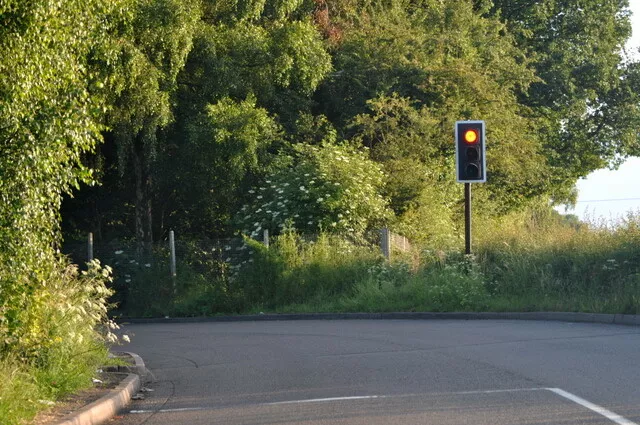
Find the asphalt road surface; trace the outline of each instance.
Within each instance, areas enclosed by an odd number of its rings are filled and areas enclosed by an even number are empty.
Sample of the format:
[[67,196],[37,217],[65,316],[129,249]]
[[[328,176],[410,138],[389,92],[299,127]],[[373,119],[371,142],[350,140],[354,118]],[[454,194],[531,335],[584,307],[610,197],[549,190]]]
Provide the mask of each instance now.
[[114,420],[113,425],[297,424],[320,425],[330,424],[529,425],[560,425],[599,424],[640,425],[640,328],[615,325],[529,321],[389,320],[301,321],[124,325],[124,330],[133,335],[131,343],[119,348],[140,354],[153,376],[143,400],[133,401],[128,412]]

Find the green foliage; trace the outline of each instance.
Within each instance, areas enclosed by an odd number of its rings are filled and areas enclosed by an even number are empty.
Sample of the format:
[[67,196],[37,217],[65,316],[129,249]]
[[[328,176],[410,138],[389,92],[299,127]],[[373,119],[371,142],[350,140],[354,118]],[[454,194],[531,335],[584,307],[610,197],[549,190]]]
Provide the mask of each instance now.
[[89,263],[87,271],[79,272],[77,267],[60,261],[48,277],[45,284],[30,294],[28,311],[22,316],[19,326],[5,320],[0,323],[0,410],[4,424],[20,424],[29,419],[39,410],[75,391],[90,387],[97,368],[107,362],[107,343],[115,343],[118,339],[110,330],[117,326],[107,319],[108,297],[113,294],[106,286],[111,277],[111,269],[100,265],[97,261]]
[[638,216],[633,214],[624,222],[613,228],[598,226],[594,223],[577,226],[558,218],[555,214],[542,210],[530,215],[519,215],[499,225],[491,223],[492,231],[483,233],[478,257],[483,258],[485,274],[491,283],[489,287],[494,294],[515,297],[529,296],[544,299],[560,299],[573,311],[622,312],[635,314],[639,310],[638,275],[640,268],[640,252],[638,248]]
[[209,234],[229,233],[228,227],[231,215],[241,205],[242,193],[247,184],[263,174],[265,169],[272,160],[269,151],[281,141],[281,129],[275,119],[263,108],[257,107],[255,97],[251,96],[245,100],[237,102],[229,98],[224,98],[214,104],[208,105],[205,111],[187,123],[183,135],[189,141],[188,149],[184,149],[172,159],[184,165],[178,169],[177,175],[171,176],[174,180],[188,185],[189,191],[180,191],[175,194],[176,199],[183,208],[181,212],[182,220],[175,228],[194,233],[205,231]]
[[63,192],[68,192],[82,181],[91,182],[91,171],[81,165],[81,156],[92,149],[98,139],[105,92],[100,92],[88,59],[93,48],[111,28],[101,20],[113,10],[125,6],[125,2],[75,1],[60,3],[45,1],[34,1],[18,6],[12,3],[2,5],[2,15],[7,24],[3,29],[0,44],[3,53],[0,64],[0,173],[3,177],[0,182],[0,283],[0,352],[5,353],[10,349],[30,351],[48,325],[32,315],[45,304],[50,291],[47,283],[62,271],[55,248],[59,242],[58,213]]
[[323,233],[314,241],[304,241],[296,232],[288,231],[278,236],[268,249],[254,242],[250,245],[255,249],[252,261],[241,268],[234,280],[233,286],[241,289],[245,303],[243,310],[266,309],[311,301],[315,299],[331,299],[352,291],[355,284],[366,278],[368,268],[380,261],[379,254],[369,247],[356,245],[341,238]]
[[622,55],[625,42],[630,34],[628,0],[595,1],[557,0],[514,2],[507,0],[496,0],[487,14],[504,20],[515,38],[518,46],[529,57],[539,79],[520,94],[520,102],[531,108],[531,114],[543,120],[545,156],[553,167],[552,174],[561,198],[563,186],[573,186],[576,178],[585,176],[593,170],[618,163],[621,158],[637,150],[638,141],[635,132],[638,115],[638,95],[629,91],[629,84],[636,78],[630,70],[637,65],[623,62]]
[[253,202],[242,207],[239,219],[243,226],[244,232],[254,238],[261,234],[262,229],[269,229],[272,234],[277,234],[287,226],[306,233],[314,233],[320,230],[331,232],[347,232],[358,238],[369,229],[382,223],[389,215],[385,201],[380,194],[383,179],[383,175],[378,165],[368,159],[366,153],[346,144],[342,145],[334,145],[326,143],[319,146],[301,144],[293,147],[294,156],[283,156],[279,158],[280,164],[273,173],[269,174],[263,184],[249,190]]
[[347,296],[341,299],[339,303],[341,311],[363,311],[367,312],[402,311],[455,311],[482,310],[488,296],[483,281],[483,276],[475,271],[469,272],[466,262],[457,263],[434,266],[424,269],[417,273],[412,273],[407,266],[401,263],[396,265],[383,265],[370,269],[370,276],[368,280],[359,283],[356,287],[353,296]]
[[[68,193],[82,182],[93,182],[92,171],[81,163],[83,156],[92,151],[100,136],[106,104],[105,76],[95,64],[112,53],[106,40],[115,25],[109,18],[127,10],[128,1],[64,1],[35,0],[27,2],[1,2],[0,7],[0,48],[3,53],[0,60],[0,262],[0,379],[3,383],[0,404],[0,417],[10,423],[21,423],[42,407],[37,400],[53,400],[79,387],[92,384],[89,378],[96,365],[107,357],[103,336],[96,328],[105,324],[108,271],[92,263],[87,274],[80,274],[60,256],[59,211],[63,193]],[[27,394],[12,399],[19,389]]]

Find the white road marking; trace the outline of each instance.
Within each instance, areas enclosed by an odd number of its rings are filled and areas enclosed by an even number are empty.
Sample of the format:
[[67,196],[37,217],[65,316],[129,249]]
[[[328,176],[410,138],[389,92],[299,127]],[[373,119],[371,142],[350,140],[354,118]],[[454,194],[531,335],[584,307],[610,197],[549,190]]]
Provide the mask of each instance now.
[[[515,389],[482,390],[442,393],[437,395],[461,395],[484,394],[505,393],[531,391],[549,391],[590,410],[602,416],[619,425],[639,425],[603,407],[590,402],[573,394],[559,388],[517,388]],[[405,394],[403,395],[375,395],[325,398],[307,399],[265,403],[259,404],[265,406],[313,403],[319,403],[341,401],[362,400],[424,396],[428,394]],[[148,410],[132,410],[128,413],[134,414],[157,413],[168,413],[211,410],[215,410],[215,408],[208,407],[195,407],[191,408],[183,408]]]
[[574,402],[603,416],[615,423],[619,425],[639,425],[605,408],[590,402],[575,395],[561,389],[557,388],[547,388],[547,390],[552,392],[564,398]]
[[192,408],[181,408],[167,409],[145,410],[132,410],[128,413],[135,414],[147,414],[164,413],[181,412],[200,411],[207,410],[211,410],[211,408],[197,407]]
[[263,405],[279,405],[292,404],[315,403],[330,402],[334,401],[357,400],[372,399],[385,398],[389,398],[393,396],[385,396],[371,395],[369,396],[361,396],[341,397],[325,398],[311,399],[297,400],[277,402],[267,403],[263,403]]

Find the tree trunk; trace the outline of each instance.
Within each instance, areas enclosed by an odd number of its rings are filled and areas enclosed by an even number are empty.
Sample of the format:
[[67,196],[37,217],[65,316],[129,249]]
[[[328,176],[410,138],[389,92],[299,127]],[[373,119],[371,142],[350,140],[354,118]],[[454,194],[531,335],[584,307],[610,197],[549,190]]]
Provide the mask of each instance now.
[[132,151],[132,159],[135,177],[135,223],[136,251],[139,261],[150,262],[151,258],[153,238],[152,233],[152,178],[149,163],[145,150],[144,143],[139,136],[134,143]]

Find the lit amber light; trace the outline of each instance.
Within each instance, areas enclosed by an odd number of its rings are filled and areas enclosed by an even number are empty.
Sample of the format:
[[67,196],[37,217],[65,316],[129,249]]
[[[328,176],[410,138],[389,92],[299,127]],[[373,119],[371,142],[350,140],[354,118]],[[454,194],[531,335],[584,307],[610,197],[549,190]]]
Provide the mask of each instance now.
[[472,143],[476,143],[478,140],[478,134],[476,130],[466,130],[464,134],[464,138],[465,142],[470,144]]

